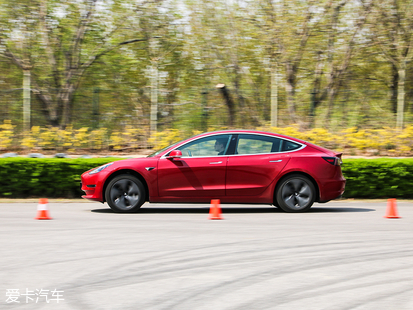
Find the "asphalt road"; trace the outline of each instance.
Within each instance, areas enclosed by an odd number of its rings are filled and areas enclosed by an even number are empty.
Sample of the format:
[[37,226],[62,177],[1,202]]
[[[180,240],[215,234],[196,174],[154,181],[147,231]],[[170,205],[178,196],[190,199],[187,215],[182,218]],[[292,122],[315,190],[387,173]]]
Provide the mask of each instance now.
[[398,202],[397,208],[402,219],[385,219],[386,201],[340,201],[314,206],[310,212],[302,214],[286,214],[271,206],[234,205],[222,206],[224,220],[208,220],[209,205],[175,205],[145,204],[138,214],[115,214],[103,204],[78,202],[49,202],[48,206],[53,220],[44,221],[34,220],[38,202],[0,203],[0,309],[225,309],[329,309],[389,309],[393,310],[413,309],[413,202]]

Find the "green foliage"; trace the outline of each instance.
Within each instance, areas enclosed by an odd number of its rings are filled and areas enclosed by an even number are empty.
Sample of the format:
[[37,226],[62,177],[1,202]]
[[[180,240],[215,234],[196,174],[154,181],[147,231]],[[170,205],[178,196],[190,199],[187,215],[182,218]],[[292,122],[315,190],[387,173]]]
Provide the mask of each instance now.
[[19,158],[7,158],[0,160],[0,197],[16,198],[37,197],[57,197],[78,198],[84,194],[80,189],[80,175],[84,172],[90,169],[118,159],[118,158],[80,159],[41,159]]
[[[54,197],[77,198],[84,194],[80,189],[80,175],[90,169],[115,160],[120,160],[120,158],[76,159],[38,159],[16,158],[0,159],[0,197],[16,198],[35,197]],[[347,181],[344,197],[349,198],[413,198],[413,194],[411,190],[413,183],[411,176],[413,172],[413,159],[382,159],[345,159],[342,168],[343,173]]]
[[[32,79],[31,125],[43,127],[47,125],[62,128],[72,125],[73,130],[89,127],[121,132],[126,125],[148,129],[153,89],[157,88],[158,116],[158,129],[202,130],[228,126],[228,108],[221,93],[215,86],[219,83],[225,84],[235,107],[235,127],[248,129],[263,125],[271,119],[270,106],[271,98],[276,99],[278,106],[278,126],[287,127],[293,124],[289,109],[295,110],[300,126],[311,128],[315,127],[336,130],[353,126],[362,129],[370,129],[385,126],[393,127],[395,122],[398,88],[400,60],[406,57],[405,104],[405,124],[413,122],[413,64],[406,40],[411,37],[412,6],[409,1],[396,1],[384,0],[374,5],[361,29],[356,30],[366,12],[364,7],[372,2],[348,1],[315,1],[305,0],[277,1],[260,0],[252,1],[147,1],[139,2],[128,0],[105,1],[71,0],[18,0],[12,1],[0,0],[0,85],[0,121],[12,119],[17,132],[22,132],[22,69],[28,63]],[[333,102],[329,103],[327,91],[337,85]],[[73,147],[85,140],[79,131],[78,141],[73,143]],[[45,145],[53,138],[49,135],[44,137]],[[27,137],[26,144],[31,146],[34,142]],[[68,106],[63,109],[63,101],[69,100]],[[157,67],[157,80],[152,74]],[[326,116],[331,107],[331,117]],[[287,86],[295,88],[287,92]],[[119,134],[113,138],[122,139]]]
[[350,198],[413,198],[413,180],[411,176],[413,175],[413,159],[399,159],[382,158],[378,159],[345,159],[342,168],[343,174],[347,180],[346,189],[343,197]]

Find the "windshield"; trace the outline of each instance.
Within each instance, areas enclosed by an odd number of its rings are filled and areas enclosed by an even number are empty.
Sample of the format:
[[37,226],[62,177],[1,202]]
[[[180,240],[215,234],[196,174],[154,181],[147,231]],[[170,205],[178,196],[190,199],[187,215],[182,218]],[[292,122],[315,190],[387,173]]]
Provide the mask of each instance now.
[[152,157],[156,156],[166,150],[173,147],[174,146],[183,141],[185,140],[180,140],[182,141],[179,141],[166,147],[151,154],[146,157]]

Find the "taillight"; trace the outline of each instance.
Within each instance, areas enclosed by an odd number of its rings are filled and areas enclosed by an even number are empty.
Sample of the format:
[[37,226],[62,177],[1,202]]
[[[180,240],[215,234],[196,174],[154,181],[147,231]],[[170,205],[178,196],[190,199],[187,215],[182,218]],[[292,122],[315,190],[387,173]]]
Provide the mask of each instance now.
[[342,161],[340,157],[322,157],[323,159],[329,163],[329,164],[334,165],[340,166],[342,163]]

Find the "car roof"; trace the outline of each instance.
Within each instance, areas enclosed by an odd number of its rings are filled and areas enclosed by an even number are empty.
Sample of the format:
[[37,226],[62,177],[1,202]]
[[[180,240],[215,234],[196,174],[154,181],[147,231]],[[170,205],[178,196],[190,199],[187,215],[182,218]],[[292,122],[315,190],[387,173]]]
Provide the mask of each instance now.
[[192,137],[188,139],[197,137],[206,136],[212,134],[252,134],[269,135],[277,137],[283,138],[301,143],[305,144],[309,143],[305,141],[297,138],[272,132],[261,131],[255,130],[237,129],[235,130],[222,130],[210,132],[206,132]]
[[176,148],[183,144],[196,139],[207,136],[211,135],[226,134],[254,134],[272,136],[285,139],[303,144],[311,147],[321,152],[334,155],[335,154],[341,154],[314,144],[307,141],[303,140],[293,137],[277,133],[264,131],[243,129],[231,129],[227,130],[223,130],[207,132],[202,133],[182,140],[172,145],[155,156],[162,156],[171,150],[171,148]]

